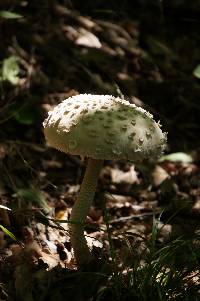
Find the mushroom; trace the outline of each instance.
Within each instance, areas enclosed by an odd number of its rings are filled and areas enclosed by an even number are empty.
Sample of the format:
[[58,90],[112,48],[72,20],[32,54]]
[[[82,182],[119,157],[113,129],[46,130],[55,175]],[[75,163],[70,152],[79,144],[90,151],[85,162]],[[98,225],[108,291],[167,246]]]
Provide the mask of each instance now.
[[84,264],[90,261],[92,257],[91,253],[84,235],[84,224],[94,196],[100,171],[104,160],[114,160],[123,159],[137,162],[149,157],[154,158],[158,157],[164,150],[166,141],[166,133],[161,132],[160,124],[155,122],[152,115],[143,109],[134,105],[123,99],[117,98],[110,95],[94,95],[80,94],[82,95],[73,96],[65,100],[54,108],[44,122],[44,134],[49,145],[61,151],[75,155],[79,155],[83,158],[87,157],[88,161],[86,170],[79,194],[72,209],[69,223],[70,237],[76,261],[78,265]]

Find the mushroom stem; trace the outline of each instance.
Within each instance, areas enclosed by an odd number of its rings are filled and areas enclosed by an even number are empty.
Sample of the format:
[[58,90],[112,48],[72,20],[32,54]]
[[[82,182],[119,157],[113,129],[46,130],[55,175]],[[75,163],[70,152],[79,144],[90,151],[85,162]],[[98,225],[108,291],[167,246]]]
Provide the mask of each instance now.
[[74,256],[78,265],[80,265],[89,262],[92,258],[86,239],[84,235],[84,224],[91,205],[94,197],[98,179],[99,174],[104,160],[88,158],[88,163],[84,177],[79,194],[72,209],[71,216],[70,215],[69,225],[71,241],[74,252]]

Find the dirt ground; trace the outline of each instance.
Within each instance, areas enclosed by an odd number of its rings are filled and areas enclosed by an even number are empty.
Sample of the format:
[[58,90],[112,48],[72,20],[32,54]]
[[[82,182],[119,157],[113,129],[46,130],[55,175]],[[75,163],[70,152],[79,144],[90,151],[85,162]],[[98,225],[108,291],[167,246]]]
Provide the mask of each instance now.
[[[157,232],[155,249],[159,250],[170,242],[180,238],[192,239],[190,247],[186,247],[177,255],[176,267],[183,270],[190,266],[188,281],[199,287],[200,161],[199,119],[200,115],[199,98],[200,94],[199,47],[200,43],[199,26],[200,3],[193,1],[189,4],[184,1],[162,1],[158,3],[153,1],[151,5],[144,1],[136,1],[133,11],[131,4],[124,1],[119,5],[112,1],[110,5],[90,2],[86,4],[68,1],[19,1],[9,0],[0,2],[0,172],[0,223],[1,227],[0,238],[0,300],[63,300],[69,298],[76,300],[96,300],[95,293],[106,285],[104,280],[97,278],[98,273],[112,274],[112,248],[118,261],[119,268],[125,275],[132,266],[133,256],[139,258],[142,265],[145,256],[147,243],[152,237],[152,226],[156,226]],[[151,112],[157,121],[160,120],[164,131],[168,132],[168,141],[166,155],[156,162],[151,160],[139,164],[117,161],[105,161],[101,172],[94,203],[87,218],[86,225],[87,240],[93,251],[95,262],[83,272],[88,273],[86,278],[78,271],[72,255],[67,223],[75,197],[79,189],[87,161],[58,151],[47,146],[44,139],[42,122],[53,107],[65,98],[82,93],[105,94],[121,96]],[[98,283],[89,294],[85,293],[87,287],[95,278]],[[105,298],[97,300],[114,300],[114,295],[109,295]]]

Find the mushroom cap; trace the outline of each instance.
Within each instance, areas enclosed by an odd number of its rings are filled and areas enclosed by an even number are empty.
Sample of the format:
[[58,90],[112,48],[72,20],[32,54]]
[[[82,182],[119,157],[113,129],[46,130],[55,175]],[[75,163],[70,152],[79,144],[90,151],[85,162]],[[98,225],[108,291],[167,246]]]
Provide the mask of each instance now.
[[94,159],[110,160],[123,159],[137,161],[150,157],[157,157],[164,151],[166,140],[166,134],[161,131],[159,123],[154,122],[152,115],[143,109],[122,99],[109,95],[98,95],[82,94],[66,99],[52,110],[43,124],[45,137],[49,145],[61,151],[75,155],[79,155],[83,157],[90,157]]

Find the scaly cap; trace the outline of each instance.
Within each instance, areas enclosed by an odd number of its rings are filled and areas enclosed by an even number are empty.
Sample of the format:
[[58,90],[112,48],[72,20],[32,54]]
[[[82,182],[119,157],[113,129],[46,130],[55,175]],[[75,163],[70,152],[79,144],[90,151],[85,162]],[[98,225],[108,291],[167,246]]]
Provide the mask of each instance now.
[[166,140],[166,134],[161,131],[159,123],[154,122],[152,115],[143,109],[132,104],[125,100],[108,95],[98,95],[83,94],[71,97],[65,100],[54,108],[49,114],[48,118],[44,122],[44,132],[46,139],[51,146],[61,151],[75,155],[79,155],[83,157],[90,157],[94,159],[110,160],[113,159],[125,159],[134,161],[138,161],[150,157],[157,157],[164,151]]

